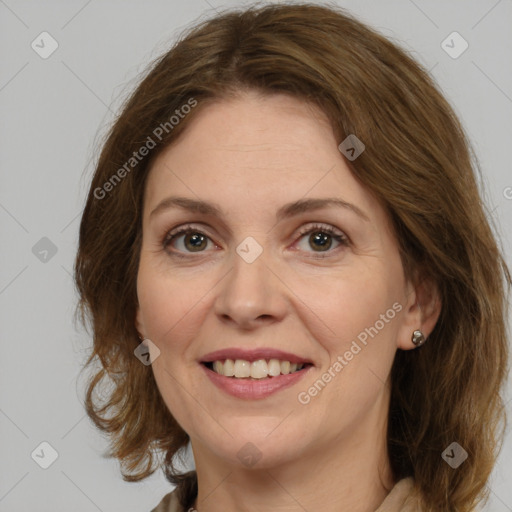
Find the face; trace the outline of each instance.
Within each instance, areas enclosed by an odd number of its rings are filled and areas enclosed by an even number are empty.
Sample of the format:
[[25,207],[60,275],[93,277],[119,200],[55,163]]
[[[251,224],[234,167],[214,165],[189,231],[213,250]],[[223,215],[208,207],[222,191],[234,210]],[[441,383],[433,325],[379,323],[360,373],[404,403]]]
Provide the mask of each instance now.
[[[415,327],[407,315],[415,296],[405,277],[389,219],[378,201],[352,176],[325,115],[317,109],[287,95],[259,96],[252,92],[205,107],[175,143],[160,154],[150,170],[144,196],[143,237],[137,285],[138,298],[137,329],[161,351],[151,366],[166,406],[191,438],[194,453],[240,466],[249,441],[264,455],[260,463],[269,467],[321,453],[365,435],[377,435],[375,428],[386,420],[390,370],[397,347],[407,347],[407,338]],[[232,358],[240,376],[246,371],[265,373],[265,364],[250,361],[265,359],[267,371],[286,373],[288,359],[304,363],[303,369],[293,374],[259,378],[238,378],[219,375],[202,363]],[[194,201],[210,204],[213,208],[186,208]],[[177,196],[190,201],[171,202]],[[231,348],[232,352],[208,356]]]

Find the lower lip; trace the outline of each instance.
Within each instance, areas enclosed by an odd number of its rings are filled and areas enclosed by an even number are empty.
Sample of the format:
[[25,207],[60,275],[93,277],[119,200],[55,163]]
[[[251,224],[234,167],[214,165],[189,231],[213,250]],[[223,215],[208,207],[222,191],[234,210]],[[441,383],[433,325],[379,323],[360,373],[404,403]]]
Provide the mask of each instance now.
[[302,370],[289,374],[264,379],[236,378],[223,376],[206,367],[202,363],[201,366],[209,378],[218,388],[235,397],[243,399],[252,400],[262,399],[296,384],[313,366],[308,366]]

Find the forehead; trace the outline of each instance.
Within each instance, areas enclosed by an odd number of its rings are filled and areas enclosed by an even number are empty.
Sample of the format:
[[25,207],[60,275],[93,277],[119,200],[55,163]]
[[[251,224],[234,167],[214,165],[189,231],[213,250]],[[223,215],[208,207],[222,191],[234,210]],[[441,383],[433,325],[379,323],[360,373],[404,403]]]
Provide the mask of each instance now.
[[241,202],[245,210],[250,206],[254,209],[279,205],[306,197],[328,197],[337,196],[357,203],[362,210],[377,207],[375,200],[354,177],[338,149],[338,144],[328,118],[318,107],[284,94],[263,96],[253,93],[245,93],[238,97],[210,104],[199,111],[176,142],[162,152],[153,164],[147,183],[146,204],[149,209],[168,195],[184,195],[225,205],[228,210],[230,205]]
[[263,95],[251,91],[241,93],[235,97],[210,103],[201,109],[201,104],[197,107],[198,111],[174,146],[179,145],[183,151],[193,152],[194,149],[201,148],[202,152],[194,155],[198,159],[207,151],[207,159],[222,153],[222,160],[229,160],[230,152],[233,159],[251,162],[260,161],[266,165],[273,164],[282,168],[287,164],[296,165],[305,155],[309,155],[308,160],[314,158],[312,150],[320,146],[337,145],[329,121],[323,112],[317,106],[285,94]]

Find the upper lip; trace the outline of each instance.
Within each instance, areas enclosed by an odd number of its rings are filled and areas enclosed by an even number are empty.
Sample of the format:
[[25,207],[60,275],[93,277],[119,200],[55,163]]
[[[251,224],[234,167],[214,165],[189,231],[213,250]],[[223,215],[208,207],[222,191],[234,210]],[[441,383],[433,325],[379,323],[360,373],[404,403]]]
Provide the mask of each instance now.
[[235,360],[245,360],[252,362],[261,359],[269,360],[274,359],[288,361],[292,363],[312,363],[309,359],[287,352],[270,348],[263,347],[255,349],[233,348],[222,349],[206,354],[200,359],[200,363],[208,363],[220,360],[230,359]]

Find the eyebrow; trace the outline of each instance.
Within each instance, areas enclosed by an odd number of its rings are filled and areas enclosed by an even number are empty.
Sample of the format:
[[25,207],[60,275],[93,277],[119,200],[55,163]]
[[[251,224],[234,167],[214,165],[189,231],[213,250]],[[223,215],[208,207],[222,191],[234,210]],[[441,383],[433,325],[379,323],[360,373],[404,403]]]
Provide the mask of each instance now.
[[[358,207],[339,198],[331,197],[325,198],[313,198],[301,199],[284,205],[276,212],[276,218],[278,221],[304,213],[330,207],[342,208],[351,211],[364,220],[368,222],[370,221],[369,217]],[[221,207],[217,204],[191,198],[176,196],[171,196],[161,201],[153,210],[149,215],[152,217],[165,210],[172,208],[178,208],[195,213],[219,217],[224,217]]]

